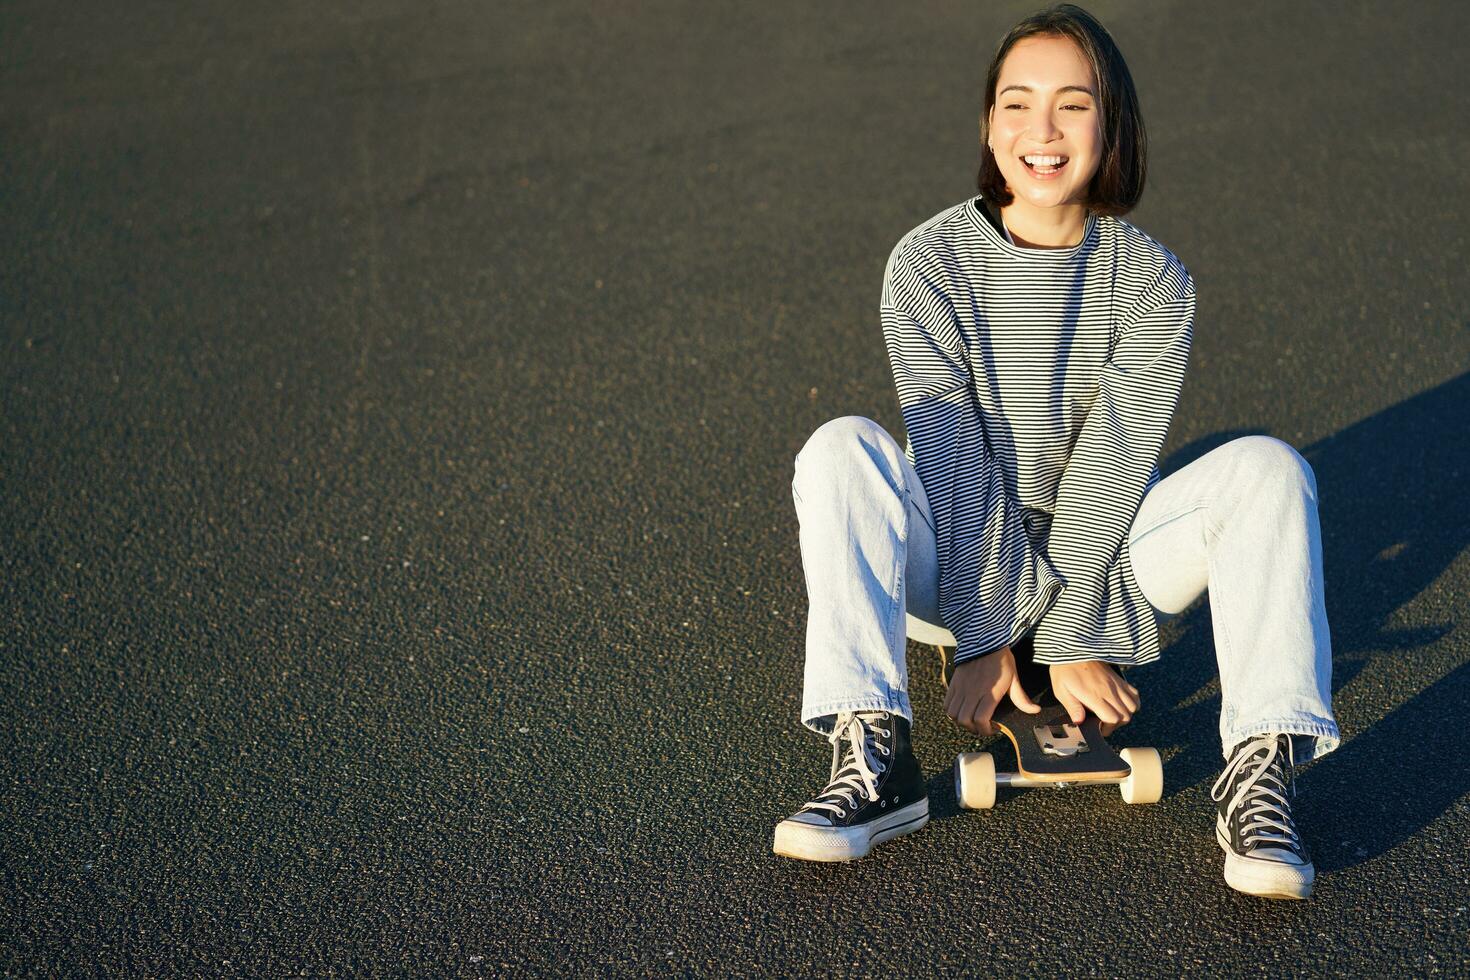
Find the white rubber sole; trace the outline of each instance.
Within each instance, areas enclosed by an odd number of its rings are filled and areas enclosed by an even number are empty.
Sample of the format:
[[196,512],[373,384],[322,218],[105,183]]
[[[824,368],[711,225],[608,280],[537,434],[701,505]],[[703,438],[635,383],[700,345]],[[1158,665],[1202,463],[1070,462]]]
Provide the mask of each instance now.
[[1313,865],[1297,866],[1269,860],[1243,857],[1233,852],[1217,820],[1216,841],[1225,852],[1224,877],[1227,884],[1235,890],[1257,897],[1291,900],[1307,898],[1311,895],[1314,883],[1314,869]]
[[851,861],[866,856],[874,845],[921,829],[929,820],[928,797],[873,820],[863,826],[847,828],[822,827],[785,819],[776,825],[773,848],[775,854],[803,860],[827,862]]

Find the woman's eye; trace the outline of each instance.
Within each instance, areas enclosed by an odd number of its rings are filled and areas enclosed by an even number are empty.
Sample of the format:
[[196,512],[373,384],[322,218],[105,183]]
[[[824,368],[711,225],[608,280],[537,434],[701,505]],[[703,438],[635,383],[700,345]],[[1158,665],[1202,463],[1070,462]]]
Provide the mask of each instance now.
[[1085,111],[1089,108],[1088,106],[1074,105],[1070,105],[1068,106],[1064,106],[1064,108],[1073,108]]
[[1013,103],[1005,106],[1006,109],[1014,109],[1025,108],[1020,104]]

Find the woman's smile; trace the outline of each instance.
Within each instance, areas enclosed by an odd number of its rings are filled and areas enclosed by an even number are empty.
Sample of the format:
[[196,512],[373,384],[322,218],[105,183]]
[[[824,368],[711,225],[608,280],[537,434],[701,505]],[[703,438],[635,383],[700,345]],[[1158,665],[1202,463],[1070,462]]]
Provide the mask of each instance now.
[[1034,155],[1021,158],[1029,174],[1034,178],[1040,180],[1047,180],[1055,178],[1063,169],[1070,158],[1064,156],[1050,155]]

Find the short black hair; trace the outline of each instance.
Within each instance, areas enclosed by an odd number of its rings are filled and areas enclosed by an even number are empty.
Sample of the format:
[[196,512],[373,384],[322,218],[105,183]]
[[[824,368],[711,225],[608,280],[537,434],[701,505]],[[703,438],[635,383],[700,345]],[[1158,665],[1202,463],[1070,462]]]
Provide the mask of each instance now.
[[982,196],[1002,207],[1012,204],[1013,197],[989,147],[989,117],[995,102],[1000,69],[1011,48],[1022,39],[1038,36],[1067,37],[1075,42],[1091,65],[1098,87],[1097,100],[1102,110],[1102,159],[1087,189],[1087,208],[1095,213],[1120,216],[1134,209],[1143,194],[1147,167],[1147,138],[1130,70],[1112,37],[1097,19],[1078,5],[1063,3],[1038,12],[1017,23],[1000,42],[987,74],[984,105],[980,119],[980,165],[976,185]]

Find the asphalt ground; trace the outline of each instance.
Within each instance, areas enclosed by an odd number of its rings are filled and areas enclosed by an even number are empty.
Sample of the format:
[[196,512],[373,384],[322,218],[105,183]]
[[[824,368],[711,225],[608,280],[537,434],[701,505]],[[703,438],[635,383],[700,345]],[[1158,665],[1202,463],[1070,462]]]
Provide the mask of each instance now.
[[1161,747],[1168,794],[1156,807],[1125,807],[1113,792],[1013,792],[985,814],[957,809],[948,766],[973,741],[944,717],[934,651],[910,645],[917,755],[930,776],[932,824],[852,865],[809,865],[770,854],[772,827],[826,781],[829,745],[799,725],[805,593],[789,486],[793,456],[821,421],[856,413],[903,432],[876,315],[883,261],[904,231],[973,193],[979,89],[994,44],[1031,4],[219,3],[25,3],[0,7],[0,485],[1,969],[12,974],[544,974],[1470,974],[1470,632],[1466,632],[1470,357],[1463,4],[1092,3],[1129,58],[1152,139],[1149,191],[1131,219],[1182,257],[1200,289],[1192,364],[1163,459],[1168,472],[1238,434],[1272,433],[1304,451],[1318,477],[1341,750],[1300,773],[1297,813],[1319,868],[1316,896],[1304,904],[1253,901],[1224,886],[1208,790],[1221,765],[1208,603],[1166,626],[1162,661],[1131,673],[1145,708],[1116,741]]

